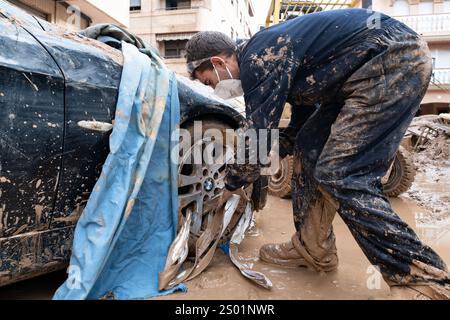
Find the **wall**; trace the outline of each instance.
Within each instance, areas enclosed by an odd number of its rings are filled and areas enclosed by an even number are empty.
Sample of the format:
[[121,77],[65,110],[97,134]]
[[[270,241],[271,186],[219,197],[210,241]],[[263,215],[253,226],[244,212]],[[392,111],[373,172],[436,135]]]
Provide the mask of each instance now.
[[429,44],[430,51],[433,58],[435,58],[435,68],[440,69],[446,68],[450,69],[450,43],[438,43],[434,44]]
[[[191,1],[191,5],[192,9],[164,10],[165,6],[165,0],[141,0],[141,11],[130,13],[131,20],[130,29],[144,39],[156,45],[156,34],[187,32],[195,32],[207,30],[221,31],[231,36],[231,30],[232,26],[234,30],[234,38],[239,37],[241,38],[250,36],[250,26],[252,22],[248,14],[248,0],[197,0]],[[242,24],[240,21],[240,15],[242,12]],[[233,1],[234,7],[230,4]]]
[[[220,31],[231,37],[231,29],[233,26],[233,38],[246,38],[250,37],[250,25],[252,22],[249,16],[248,5],[248,0],[191,0],[191,9],[165,10],[165,0],[141,0],[141,11],[130,11],[130,31],[138,35],[145,41],[149,42],[159,50],[164,56],[164,42],[157,40],[157,35],[185,33],[190,34],[205,30]],[[169,68],[186,76],[185,61],[183,58],[174,58],[165,60]],[[239,16],[242,11],[242,24]],[[233,2],[234,6],[230,3]]]
[[[248,2],[244,0],[223,0],[221,1],[212,1],[212,11],[213,17],[209,21],[209,26],[210,30],[220,31],[230,36],[235,39],[238,38],[247,38],[251,37],[251,33],[250,26],[252,22],[248,12]],[[233,28],[233,37],[231,31]],[[242,16],[242,22],[241,19],[241,14]]]
[[[78,26],[78,22],[75,26],[72,16],[72,12],[64,5],[53,0],[10,0],[10,2],[24,9],[30,13],[30,14],[34,14],[33,10],[35,10],[46,15],[49,22],[58,24],[62,26],[67,29],[76,31],[83,28],[89,26],[90,21],[85,17],[80,17],[79,23],[80,29]],[[32,11],[27,10],[30,7]]]
[[[67,29],[76,31],[87,27],[92,23],[98,23],[109,22],[128,27],[129,23],[129,0],[72,0],[63,1],[47,0],[8,0],[12,3],[26,10],[31,14],[39,16],[43,13],[46,17],[44,19],[62,26]],[[78,7],[81,11],[82,15],[79,19],[74,16],[75,8],[70,8],[71,5]],[[109,1],[109,5],[105,4]],[[110,4],[113,1],[114,5]]]

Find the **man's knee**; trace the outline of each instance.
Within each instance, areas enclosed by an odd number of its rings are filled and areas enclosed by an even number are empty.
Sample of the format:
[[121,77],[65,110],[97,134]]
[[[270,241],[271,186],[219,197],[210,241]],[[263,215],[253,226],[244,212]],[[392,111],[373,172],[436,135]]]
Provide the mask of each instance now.
[[338,188],[343,185],[345,179],[346,178],[339,174],[340,170],[329,166],[318,165],[314,168],[313,177],[316,183],[321,187],[327,189],[333,188],[332,189]]
[[377,177],[380,176],[374,172],[364,174],[361,172],[357,174],[352,174],[348,172],[345,167],[339,169],[331,166],[317,166],[314,171],[314,175],[313,176],[318,188],[322,193],[326,193],[335,199],[339,202],[343,200],[347,201],[353,198],[356,194],[367,193],[374,195],[375,194],[382,195],[382,189],[381,178]]

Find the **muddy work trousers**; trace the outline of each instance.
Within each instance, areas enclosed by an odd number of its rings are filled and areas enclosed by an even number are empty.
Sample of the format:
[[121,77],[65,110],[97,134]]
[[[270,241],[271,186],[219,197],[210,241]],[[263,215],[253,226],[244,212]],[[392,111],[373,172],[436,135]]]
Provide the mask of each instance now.
[[419,107],[431,77],[431,61],[426,43],[413,34],[387,36],[379,41],[384,42],[385,48],[363,65],[349,77],[342,87],[343,102],[336,105],[322,105],[308,120],[297,134],[294,152],[293,202],[294,220],[297,231],[292,240],[301,253],[319,271],[324,270],[331,264],[337,264],[335,238],[331,223],[337,211],[371,263],[378,268],[389,286],[401,285],[429,287],[430,283],[438,286],[450,284],[446,265],[432,249],[422,243],[412,229],[393,211],[387,198],[383,195],[381,181],[394,158],[402,138]]

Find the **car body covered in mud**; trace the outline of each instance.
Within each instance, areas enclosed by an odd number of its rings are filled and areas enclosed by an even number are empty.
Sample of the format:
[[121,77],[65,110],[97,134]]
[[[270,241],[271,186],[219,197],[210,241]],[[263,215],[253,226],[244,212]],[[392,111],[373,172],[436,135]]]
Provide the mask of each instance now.
[[[0,286],[65,267],[69,259],[74,228],[83,209],[109,152],[109,133],[88,130],[77,125],[80,120],[111,123],[114,117],[122,66],[121,52],[95,40],[85,38],[75,33],[67,33],[58,27],[36,18],[5,2],[0,0],[0,166]],[[181,127],[188,126],[195,120],[220,122],[224,127],[238,128],[243,120],[242,110],[206,92],[204,88],[186,78],[180,78],[178,84],[181,107]],[[265,183],[261,180],[253,188],[252,198],[256,210],[265,205],[265,188],[258,188]]]

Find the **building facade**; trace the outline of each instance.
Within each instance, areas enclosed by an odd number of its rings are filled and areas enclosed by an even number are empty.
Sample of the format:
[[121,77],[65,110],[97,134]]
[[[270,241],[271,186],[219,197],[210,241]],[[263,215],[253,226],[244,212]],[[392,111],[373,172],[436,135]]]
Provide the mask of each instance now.
[[33,15],[50,22],[60,25],[68,30],[77,31],[93,24],[102,23],[113,23],[126,28],[129,27],[129,0],[111,0],[107,1],[101,0],[69,0],[65,1],[57,0],[6,0],[9,2],[23,9]]
[[136,34],[157,48],[160,52],[169,68],[182,75],[186,75],[184,52],[187,41],[196,33],[200,31],[221,31],[234,39],[239,38],[248,38],[252,36],[254,31],[253,24],[254,10],[252,0],[130,0],[130,31]]

